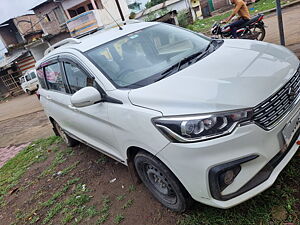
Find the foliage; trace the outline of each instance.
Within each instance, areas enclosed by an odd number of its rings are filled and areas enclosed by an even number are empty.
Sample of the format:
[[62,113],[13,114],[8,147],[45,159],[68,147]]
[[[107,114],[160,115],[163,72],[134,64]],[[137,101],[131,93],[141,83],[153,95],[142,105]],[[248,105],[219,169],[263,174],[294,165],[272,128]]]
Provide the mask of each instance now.
[[165,2],[167,0],[152,0],[148,1],[145,5],[146,8],[150,8],[161,3]]
[[179,26],[183,27],[187,27],[189,24],[189,15],[187,10],[182,10],[178,13],[177,17],[179,25]]
[[154,11],[148,14],[148,15],[145,19],[146,22],[149,22],[155,20],[155,19],[165,15],[170,12],[166,9],[162,9],[160,10]]
[[51,137],[47,139],[42,139],[33,143],[20,152],[13,158],[8,161],[0,170],[0,205],[5,203],[3,201],[5,195],[10,191],[12,191],[14,187],[18,184],[20,180],[23,175],[32,164],[43,161],[47,159],[47,152],[52,144],[60,143],[61,139],[57,137]]
[[136,15],[136,13],[135,12],[131,12],[129,18],[130,19],[135,19]]
[[114,219],[114,223],[117,224],[122,223],[120,222],[124,220],[124,216],[121,214],[117,214],[119,215],[116,215]]

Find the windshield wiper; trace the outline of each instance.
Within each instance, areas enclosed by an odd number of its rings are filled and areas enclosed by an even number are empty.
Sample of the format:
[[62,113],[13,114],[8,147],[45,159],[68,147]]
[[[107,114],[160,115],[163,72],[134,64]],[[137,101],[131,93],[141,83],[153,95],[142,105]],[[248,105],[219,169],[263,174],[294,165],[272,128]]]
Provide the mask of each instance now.
[[[222,42],[223,44],[223,41],[212,39],[206,48],[204,52],[197,57],[195,58],[195,62],[197,62],[205,57],[209,54],[216,50],[220,45]],[[212,47],[214,48],[211,48]]]
[[179,63],[177,63],[173,65],[161,73],[160,74],[158,78],[157,79],[156,78],[154,82],[160,81],[161,80],[169,76],[173,73],[178,71],[178,67]]
[[[184,65],[186,63],[194,63],[198,61],[206,56],[215,50],[218,46],[220,42],[219,40],[212,39],[207,46],[204,51],[201,51],[193,54],[183,59],[179,62],[178,69],[177,71],[179,71],[182,65]],[[193,60],[195,61],[192,61]]]
[[181,70],[181,67],[187,63],[191,64],[197,62],[212,52],[218,47],[221,42],[218,40],[212,39],[204,51],[200,51],[193,54],[189,56],[182,59],[182,60],[175,64],[171,66],[162,72],[158,78],[154,82],[160,81],[161,80],[171,75],[172,74]]
[[186,57],[177,63],[171,66],[165,70],[161,73],[160,74],[159,78],[155,80],[155,82],[159,81],[172,74],[179,71],[181,69],[182,65],[187,64],[185,63],[190,63],[193,59],[202,54],[202,51],[193,54],[187,57]]

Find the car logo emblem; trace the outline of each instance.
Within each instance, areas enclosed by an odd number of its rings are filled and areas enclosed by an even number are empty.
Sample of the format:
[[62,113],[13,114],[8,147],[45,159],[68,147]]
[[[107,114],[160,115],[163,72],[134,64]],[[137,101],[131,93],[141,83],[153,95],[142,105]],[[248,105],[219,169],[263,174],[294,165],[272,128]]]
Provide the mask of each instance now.
[[290,100],[293,100],[295,98],[296,94],[295,90],[291,87],[288,89],[288,95]]

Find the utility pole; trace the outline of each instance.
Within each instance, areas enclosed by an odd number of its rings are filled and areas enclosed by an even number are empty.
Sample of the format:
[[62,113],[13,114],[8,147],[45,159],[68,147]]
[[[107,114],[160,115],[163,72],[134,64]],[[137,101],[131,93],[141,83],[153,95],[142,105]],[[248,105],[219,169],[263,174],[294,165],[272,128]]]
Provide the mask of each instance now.
[[115,0],[116,4],[120,14],[122,20],[124,23],[125,19],[120,5],[119,0]]
[[284,46],[285,46],[285,42],[284,31],[283,27],[282,14],[280,0],[276,0],[276,9],[278,21],[279,32],[280,38],[280,44]]

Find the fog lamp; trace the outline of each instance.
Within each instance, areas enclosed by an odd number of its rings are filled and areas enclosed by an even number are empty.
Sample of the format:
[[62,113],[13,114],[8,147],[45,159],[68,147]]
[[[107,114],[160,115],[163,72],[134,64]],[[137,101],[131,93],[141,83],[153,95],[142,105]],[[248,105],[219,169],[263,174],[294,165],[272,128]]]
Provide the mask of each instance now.
[[224,177],[224,182],[226,185],[230,185],[233,181],[235,176],[234,177],[234,173],[233,170],[229,170],[225,172]]
[[233,168],[228,169],[219,175],[219,182],[221,191],[225,189],[228,185],[232,184],[235,178],[241,170],[241,166],[237,165],[239,166],[237,166]]

